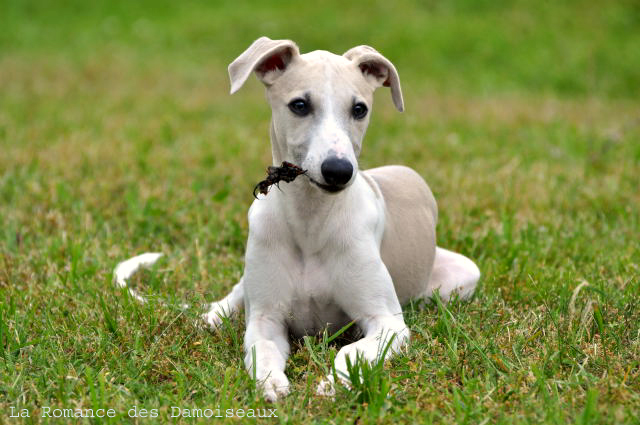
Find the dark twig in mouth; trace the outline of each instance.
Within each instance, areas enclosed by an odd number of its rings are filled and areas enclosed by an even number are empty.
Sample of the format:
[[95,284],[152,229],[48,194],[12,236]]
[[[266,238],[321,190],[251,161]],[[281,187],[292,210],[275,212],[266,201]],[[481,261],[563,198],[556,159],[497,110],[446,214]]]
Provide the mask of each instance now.
[[300,175],[306,174],[307,170],[304,170],[296,165],[286,161],[283,161],[280,167],[272,166],[267,167],[267,178],[256,185],[253,192],[254,197],[257,199],[256,191],[267,196],[270,186],[275,184],[279,189],[279,182],[284,181],[288,183],[293,181]]

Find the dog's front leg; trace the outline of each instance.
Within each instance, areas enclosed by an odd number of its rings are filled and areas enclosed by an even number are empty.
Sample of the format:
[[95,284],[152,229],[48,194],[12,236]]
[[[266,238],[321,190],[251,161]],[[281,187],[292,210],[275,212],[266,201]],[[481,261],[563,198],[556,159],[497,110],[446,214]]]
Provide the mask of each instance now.
[[[342,383],[348,387],[350,383],[347,360],[353,365],[359,360],[373,363],[384,360],[405,347],[408,342],[410,332],[404,321],[401,308],[390,276],[382,261],[378,260],[368,264],[363,264],[361,268],[355,267],[353,269],[368,270],[364,275],[352,274],[350,282],[339,285],[338,299],[350,301],[342,306],[345,312],[354,319],[363,332],[365,336],[361,339],[340,349],[334,361],[335,374]],[[316,392],[320,395],[333,395],[335,391],[334,386],[334,377],[330,374],[319,385]]]
[[[384,360],[405,347],[409,339],[409,331],[403,320],[393,316],[378,316],[359,321],[360,326],[368,329],[365,337],[340,349],[334,361],[335,374],[344,386],[350,387],[350,380],[347,365],[347,357],[353,366],[358,360],[373,363]],[[330,375],[318,384],[317,395],[331,396],[335,394],[334,377]]]
[[271,315],[258,313],[258,314],[249,315],[245,337],[245,365],[250,375],[255,377],[259,386],[262,390],[267,401],[274,402],[280,397],[289,394],[289,381],[284,373],[286,361],[289,354],[289,345],[286,325],[282,319]]
[[250,375],[255,376],[266,400],[272,402],[289,393],[289,382],[284,373],[286,361],[289,354],[288,328],[286,321],[291,301],[292,278],[297,272],[298,262],[286,237],[287,231],[286,224],[276,202],[276,198],[272,197],[263,201],[255,201],[249,212],[249,235],[246,252],[244,274],[242,280],[245,306],[246,330],[244,342],[245,354],[245,365]]

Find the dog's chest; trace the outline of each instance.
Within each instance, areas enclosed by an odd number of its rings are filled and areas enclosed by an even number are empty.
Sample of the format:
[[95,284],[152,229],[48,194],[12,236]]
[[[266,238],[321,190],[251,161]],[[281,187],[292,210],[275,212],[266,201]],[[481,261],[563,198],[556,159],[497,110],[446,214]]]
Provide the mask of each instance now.
[[292,294],[287,322],[291,332],[297,337],[309,334],[316,334],[328,327],[331,332],[336,331],[349,322],[349,319],[340,307],[334,295],[335,276],[318,257],[311,256],[300,262],[298,273],[299,280],[295,282]]

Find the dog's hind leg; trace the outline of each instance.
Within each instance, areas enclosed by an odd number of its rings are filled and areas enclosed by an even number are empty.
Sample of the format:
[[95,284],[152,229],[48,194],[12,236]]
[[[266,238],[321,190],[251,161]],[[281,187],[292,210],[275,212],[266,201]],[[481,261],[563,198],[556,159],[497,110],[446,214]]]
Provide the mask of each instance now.
[[239,283],[236,284],[228,295],[222,299],[216,302],[212,302],[209,306],[209,310],[201,316],[202,319],[211,330],[215,329],[222,323],[223,317],[230,317],[244,306],[244,290],[242,278]]
[[480,277],[480,271],[474,262],[468,258],[460,254],[438,247],[436,247],[434,264],[430,279],[424,297],[428,300],[437,290],[441,299],[446,302],[457,293],[460,299],[468,299],[473,295],[475,288]]

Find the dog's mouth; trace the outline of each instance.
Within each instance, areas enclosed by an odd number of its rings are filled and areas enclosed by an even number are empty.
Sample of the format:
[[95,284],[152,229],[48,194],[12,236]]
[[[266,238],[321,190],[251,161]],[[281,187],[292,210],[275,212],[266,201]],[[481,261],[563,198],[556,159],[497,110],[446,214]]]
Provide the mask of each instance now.
[[345,189],[349,185],[328,185],[320,183],[313,179],[313,178],[309,177],[310,182],[314,184],[321,189],[327,192],[332,193],[337,193]]

